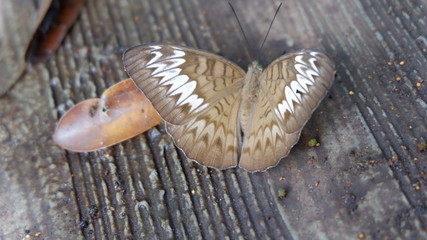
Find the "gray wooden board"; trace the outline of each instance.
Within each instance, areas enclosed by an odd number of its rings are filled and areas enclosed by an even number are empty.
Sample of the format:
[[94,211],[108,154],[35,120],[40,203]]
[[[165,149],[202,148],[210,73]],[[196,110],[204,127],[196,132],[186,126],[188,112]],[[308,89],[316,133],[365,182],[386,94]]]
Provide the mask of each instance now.
[[[220,171],[200,166],[183,158],[161,126],[116,146],[98,152],[79,154],[62,150],[54,144],[51,137],[57,120],[65,111],[78,102],[88,98],[99,97],[105,89],[126,77],[121,61],[121,54],[127,48],[140,43],[158,42],[185,45],[217,53],[245,68],[251,60],[248,48],[226,1],[167,0],[89,0],[79,19],[54,57],[45,64],[33,67],[0,101],[0,219],[0,239],[50,239],[86,238],[91,239],[225,239],[358,239],[427,239],[426,178],[426,151],[422,146],[427,140],[426,115],[427,66],[427,2],[419,0],[360,0],[286,1],[278,15],[259,59],[266,65],[283,53],[302,48],[322,49],[336,61],[337,77],[328,97],[321,104],[303,131],[301,138],[288,157],[280,162],[278,166],[265,172],[252,174],[240,169]],[[253,48],[261,43],[278,3],[271,1],[234,1],[235,8]],[[312,137],[320,140],[320,147],[308,147],[307,143]],[[288,194],[284,197],[278,197],[284,189]]]

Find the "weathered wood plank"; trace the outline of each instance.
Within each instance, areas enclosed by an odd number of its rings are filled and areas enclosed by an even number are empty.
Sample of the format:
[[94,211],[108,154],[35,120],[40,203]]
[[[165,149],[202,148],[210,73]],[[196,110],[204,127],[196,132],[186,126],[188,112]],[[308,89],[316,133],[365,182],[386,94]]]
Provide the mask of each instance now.
[[[112,238],[207,239],[218,238],[279,239],[363,238],[368,239],[422,239],[427,237],[426,184],[426,151],[422,144],[427,140],[426,109],[427,49],[426,42],[427,3],[423,1],[350,0],[300,1],[286,1],[276,20],[259,59],[266,64],[283,53],[302,48],[318,48],[330,54],[336,62],[338,73],[329,97],[324,100],[303,131],[300,141],[278,166],[265,172],[252,174],[239,169],[221,171],[205,168],[184,159],[160,125],[142,135],[111,148],[96,153],[78,154],[64,151],[54,146],[50,137],[56,120],[64,111],[83,99],[100,96],[107,87],[126,77],[121,62],[121,54],[126,48],[140,43],[157,42],[179,44],[199,48],[220,54],[244,67],[251,61],[249,49],[226,2],[188,0],[172,1],[135,1],[102,0],[88,2],[77,23],[54,58],[30,72],[7,96],[0,99],[1,119],[1,155],[0,214],[6,223],[0,227],[2,238],[23,238],[27,228],[33,236],[39,230],[45,238]],[[235,7],[253,49],[260,44],[275,10],[276,2],[252,1],[235,1]],[[305,143],[313,137],[320,141],[321,147],[311,148]],[[286,188],[287,196],[280,199],[279,192]]]

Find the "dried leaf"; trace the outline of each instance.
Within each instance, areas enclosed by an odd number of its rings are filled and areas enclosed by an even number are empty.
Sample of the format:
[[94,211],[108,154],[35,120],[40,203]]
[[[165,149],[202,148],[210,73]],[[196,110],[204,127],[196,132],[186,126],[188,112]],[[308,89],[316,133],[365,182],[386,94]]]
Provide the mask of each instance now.
[[105,91],[100,99],[89,99],[79,103],[69,110],[65,114],[60,120],[58,124],[53,137],[55,142],[65,149],[80,152],[92,151],[119,143],[120,142],[133,137],[147,130],[160,123],[162,120],[145,95],[137,88],[130,78],[114,85]]
[[60,1],[54,1],[44,19],[33,38],[29,48],[27,50],[27,61],[33,63],[38,63],[47,60],[55,51],[58,48],[66,34],[77,18],[84,4],[85,0],[64,0]]

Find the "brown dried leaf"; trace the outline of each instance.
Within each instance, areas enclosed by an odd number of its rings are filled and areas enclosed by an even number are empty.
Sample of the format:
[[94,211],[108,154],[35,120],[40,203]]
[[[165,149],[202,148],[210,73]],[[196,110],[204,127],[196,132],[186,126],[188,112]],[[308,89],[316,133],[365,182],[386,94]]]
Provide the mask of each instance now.
[[153,127],[163,121],[144,94],[138,89],[131,79],[127,79],[114,85],[105,91],[100,99],[89,99],[79,103],[64,114],[58,124],[53,137],[55,142],[62,147],[68,150],[79,152],[84,152],[93,151],[116,144],[133,137]]
[[54,53],[61,43],[66,34],[77,18],[86,0],[62,0],[60,1],[54,1],[40,26],[34,36],[27,51],[27,61],[34,63],[39,63],[46,60]]

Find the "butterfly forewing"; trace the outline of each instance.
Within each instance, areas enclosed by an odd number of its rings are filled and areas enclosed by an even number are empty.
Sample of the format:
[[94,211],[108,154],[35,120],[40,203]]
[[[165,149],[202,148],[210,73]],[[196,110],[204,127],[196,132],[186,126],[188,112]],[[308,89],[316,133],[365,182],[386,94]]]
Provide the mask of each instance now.
[[293,145],[295,145],[300,136],[301,130],[310,117],[314,110],[325,96],[332,83],[334,76],[334,63],[325,55],[317,51],[305,50],[283,56],[278,59],[268,66],[259,78],[259,90],[256,103],[253,107],[250,116],[250,123],[244,131],[244,136],[242,148],[242,154],[239,162],[239,166],[251,171],[262,170],[276,165],[279,160],[288,154]]
[[194,49],[169,45],[142,45],[130,49],[125,52],[123,59],[126,71],[148,98],[164,120],[170,123],[178,125],[186,123],[200,114],[209,110],[217,102],[237,89],[240,89],[243,83],[244,71],[236,65],[229,61],[221,57]]
[[260,89],[265,92],[269,100],[271,107],[275,114],[277,120],[283,128],[286,133],[293,133],[301,130],[328,91],[334,79],[334,63],[324,54],[316,51],[308,50],[303,50],[291,54],[285,55],[276,60],[268,66],[260,77]]

